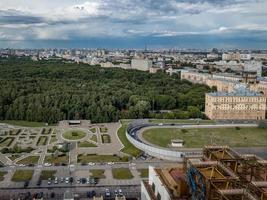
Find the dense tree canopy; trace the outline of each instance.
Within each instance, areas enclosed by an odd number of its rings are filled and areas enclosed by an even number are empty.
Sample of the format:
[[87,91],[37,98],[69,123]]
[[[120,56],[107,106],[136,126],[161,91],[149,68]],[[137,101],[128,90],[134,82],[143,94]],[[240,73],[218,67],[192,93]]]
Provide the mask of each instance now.
[[204,93],[211,90],[203,85],[194,85],[186,81],[179,80],[178,75],[170,76],[161,72],[155,74],[134,70],[128,70],[113,68],[109,69],[81,64],[73,64],[58,60],[54,60],[33,62],[28,58],[10,58],[8,59],[0,58],[0,120],[9,119],[35,121],[41,121],[50,123],[54,123],[63,119],[90,119],[94,122],[105,122],[116,121],[121,118],[132,118],[157,117],[153,111],[160,110],[174,110],[173,115],[168,117],[184,118],[191,117],[199,117],[204,108]]

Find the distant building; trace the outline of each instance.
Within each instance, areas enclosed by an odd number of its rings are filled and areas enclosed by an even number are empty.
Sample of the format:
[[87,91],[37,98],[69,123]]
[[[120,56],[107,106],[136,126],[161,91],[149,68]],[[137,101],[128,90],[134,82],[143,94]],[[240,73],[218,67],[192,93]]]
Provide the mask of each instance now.
[[149,73],[156,73],[162,69],[157,67],[152,67],[150,68],[149,69]]
[[266,96],[260,93],[249,90],[243,85],[239,85],[235,87],[233,92],[228,93],[224,92],[220,92],[208,93],[206,94],[205,105],[205,113],[208,118],[215,120],[260,120],[265,119],[266,107]]
[[181,168],[177,167],[170,168],[166,168],[158,169],[154,167],[150,166],[149,169],[149,177],[148,181],[142,181],[141,184],[141,200],[154,200],[158,199],[162,200],[181,199],[187,199],[188,192],[188,188],[187,184],[186,175]]
[[187,80],[193,83],[204,84],[206,84],[206,81],[207,79],[212,77],[212,75],[211,74],[203,73],[199,73],[194,71],[182,70],[181,71],[181,79]]
[[256,61],[247,61],[249,62],[244,62],[244,71],[249,72],[256,72],[258,77],[261,77],[262,75],[262,62]]
[[234,53],[230,52],[232,53],[226,53],[222,54],[222,60],[228,61],[232,61],[234,60],[238,61],[243,60],[251,60],[251,54],[241,54],[237,52],[238,53]]
[[148,70],[152,67],[152,63],[153,64],[151,60],[147,59],[135,58],[137,59],[132,59],[131,62],[131,68],[134,69],[140,70],[143,71],[150,71]]

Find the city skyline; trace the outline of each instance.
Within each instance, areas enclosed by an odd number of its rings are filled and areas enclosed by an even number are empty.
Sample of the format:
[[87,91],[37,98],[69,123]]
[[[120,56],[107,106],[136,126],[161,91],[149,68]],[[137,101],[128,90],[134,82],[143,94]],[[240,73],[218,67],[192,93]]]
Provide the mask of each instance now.
[[97,0],[78,1],[68,0],[63,2],[58,0],[52,1],[13,1],[1,0],[0,5],[0,46],[14,48],[130,48],[142,48],[146,45],[150,48],[199,48],[199,49],[216,47],[221,48],[242,48],[265,49],[267,42],[266,38],[267,34],[266,14],[267,2],[263,0],[251,1],[253,0],[225,0],[221,1],[201,0],[191,0],[187,1],[183,0],[154,1],[146,0],[128,1],[130,0],[121,1]]

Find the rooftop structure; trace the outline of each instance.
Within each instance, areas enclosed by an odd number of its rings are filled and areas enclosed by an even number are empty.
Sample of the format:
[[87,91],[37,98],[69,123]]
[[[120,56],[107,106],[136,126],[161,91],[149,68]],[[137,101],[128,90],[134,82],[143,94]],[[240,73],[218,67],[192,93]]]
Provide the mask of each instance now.
[[267,161],[260,158],[254,155],[240,154],[227,146],[205,146],[203,149],[203,158],[186,159],[185,162],[184,167],[173,167],[161,169],[157,169],[153,167],[149,167],[149,177],[148,181],[142,181],[141,194],[142,192],[141,200],[160,199],[183,199],[206,200],[267,200]]

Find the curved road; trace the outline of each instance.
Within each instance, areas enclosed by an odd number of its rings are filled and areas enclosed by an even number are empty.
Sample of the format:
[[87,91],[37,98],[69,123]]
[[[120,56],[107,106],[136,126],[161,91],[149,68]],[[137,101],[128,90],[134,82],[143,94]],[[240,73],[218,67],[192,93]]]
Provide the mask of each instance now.
[[[128,138],[131,143],[136,147],[140,149],[150,155],[154,157],[163,158],[169,160],[174,160],[181,161],[181,158],[185,156],[197,156],[201,155],[201,149],[196,149],[182,148],[178,150],[174,150],[169,148],[165,148],[157,146],[146,141],[142,138],[141,134],[144,130],[152,128],[207,128],[238,127],[257,127],[258,125],[254,123],[248,124],[237,123],[233,124],[234,123],[228,124],[229,123],[221,124],[204,125],[188,124],[189,123],[183,124],[168,124],[170,123],[162,124],[163,123],[157,124],[149,123],[148,120],[137,120],[129,124],[129,125],[126,132]],[[249,151],[250,148],[240,148],[241,152],[245,152]],[[265,151],[265,153],[267,149],[259,148],[260,152]],[[174,155],[174,154],[176,153],[178,157],[176,159]],[[172,153],[172,156],[168,156],[168,154],[171,155]],[[157,150],[156,154],[155,150]]]

